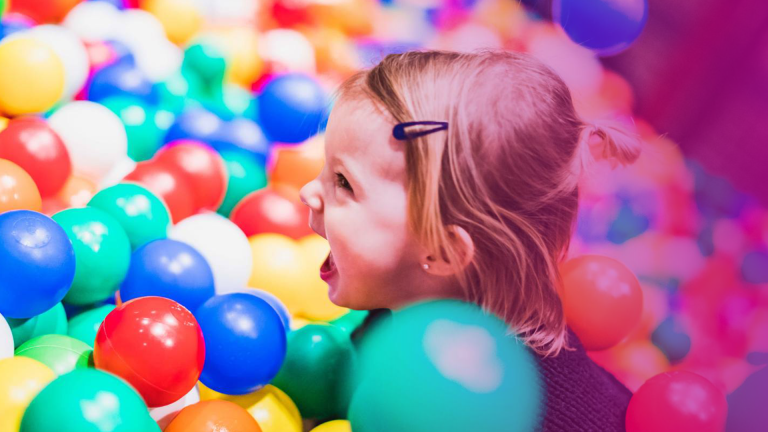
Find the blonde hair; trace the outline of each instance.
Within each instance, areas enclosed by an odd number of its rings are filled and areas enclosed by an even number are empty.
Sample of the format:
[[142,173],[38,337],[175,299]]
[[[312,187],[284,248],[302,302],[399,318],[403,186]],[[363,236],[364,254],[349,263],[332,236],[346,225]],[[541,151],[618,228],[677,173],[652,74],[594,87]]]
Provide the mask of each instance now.
[[567,346],[566,324],[558,290],[560,279],[558,264],[567,253],[578,210],[578,178],[596,156],[626,165],[639,157],[638,140],[617,125],[584,124],[574,109],[569,89],[560,77],[535,58],[522,53],[494,50],[471,53],[440,51],[414,51],[386,56],[376,67],[353,74],[338,89],[338,99],[365,97],[387,110],[397,122],[428,120],[449,122],[448,130],[405,142],[409,215],[414,230],[432,250],[442,250],[451,263],[458,263],[460,252],[453,247],[447,225],[455,224],[467,230],[476,247],[472,262],[457,274],[466,299],[503,318],[511,328],[530,348],[542,355],[554,355]]

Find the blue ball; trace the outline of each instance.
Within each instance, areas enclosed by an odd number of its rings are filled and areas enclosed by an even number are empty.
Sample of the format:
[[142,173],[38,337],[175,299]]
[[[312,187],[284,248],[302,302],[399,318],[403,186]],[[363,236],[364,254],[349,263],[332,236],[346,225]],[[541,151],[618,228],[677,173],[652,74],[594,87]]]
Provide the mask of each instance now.
[[198,307],[215,294],[213,273],[208,263],[202,255],[190,245],[179,241],[168,239],[159,239],[144,244],[133,252],[128,272],[120,288],[121,301],[126,301],[140,297],[151,296],[157,296],[172,299],[194,313]]
[[618,2],[610,0],[554,0],[552,6],[553,20],[563,28],[571,40],[602,55],[611,55],[616,54],[628,48],[639,36],[645,26],[648,16],[648,5],[647,0],[625,0]]
[[744,257],[741,268],[741,272],[743,279],[747,282],[754,284],[763,284],[768,283],[768,251],[761,250],[748,252]]
[[672,364],[677,363],[684,359],[689,352],[691,347],[691,338],[684,330],[682,326],[677,320],[670,316],[660,323],[658,327],[653,332],[651,336],[651,342],[662,351]]
[[219,137],[223,122],[219,117],[207,110],[199,107],[195,107],[187,109],[178,116],[173,124],[166,134],[164,141],[166,143],[178,140],[197,140],[211,145]]
[[259,164],[265,164],[270,152],[270,144],[261,129],[257,123],[247,118],[241,117],[223,123],[215,140],[210,143],[213,148],[220,153],[226,151],[236,151],[245,152],[254,157]]
[[157,94],[154,86],[144,75],[138,68],[128,62],[119,62],[107,66],[99,70],[93,75],[88,92],[88,99],[92,101],[101,101],[110,96],[123,95],[128,95],[136,97],[148,103],[152,104],[157,103]]
[[206,386],[221,393],[233,395],[247,394],[257,390],[270,382],[278,372],[285,358],[287,341],[285,329],[279,315],[268,302],[254,295],[243,293],[232,293],[212,297],[199,308],[195,315],[202,331],[205,342],[206,358],[200,381]]
[[71,286],[75,273],[75,256],[73,247],[63,228],[50,218],[40,213],[26,210],[15,210],[0,214],[0,315],[11,318],[30,318],[50,309],[63,299]]
[[6,17],[0,21],[0,40],[14,33],[25,30],[31,28],[30,24],[25,21]]
[[315,80],[305,74],[297,73],[289,73],[275,78],[268,82],[257,99],[260,123],[269,140],[285,143],[300,143],[318,133],[326,106],[329,102],[323,90]]
[[255,295],[269,303],[278,314],[282,322],[287,333],[291,332],[290,325],[290,314],[287,308],[278,297],[264,290],[252,288],[248,288],[245,292]]

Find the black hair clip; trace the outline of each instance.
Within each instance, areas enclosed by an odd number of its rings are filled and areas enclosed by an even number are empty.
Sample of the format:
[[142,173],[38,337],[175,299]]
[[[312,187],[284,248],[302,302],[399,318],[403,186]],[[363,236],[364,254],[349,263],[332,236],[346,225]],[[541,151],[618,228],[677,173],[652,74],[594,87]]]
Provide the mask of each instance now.
[[[448,122],[432,121],[416,121],[414,122],[405,122],[397,124],[393,129],[393,135],[396,140],[408,140],[413,139],[439,131],[446,130],[448,129]],[[405,129],[413,126],[437,126],[435,127],[409,132]]]

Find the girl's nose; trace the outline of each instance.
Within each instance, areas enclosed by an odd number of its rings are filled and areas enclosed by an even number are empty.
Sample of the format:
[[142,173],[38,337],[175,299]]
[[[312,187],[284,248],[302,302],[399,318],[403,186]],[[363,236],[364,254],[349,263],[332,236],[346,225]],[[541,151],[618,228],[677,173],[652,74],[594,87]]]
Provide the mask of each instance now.
[[321,212],[323,207],[322,200],[320,196],[320,191],[319,182],[316,178],[303,186],[300,191],[300,198],[302,203],[309,207],[312,211],[317,212]]

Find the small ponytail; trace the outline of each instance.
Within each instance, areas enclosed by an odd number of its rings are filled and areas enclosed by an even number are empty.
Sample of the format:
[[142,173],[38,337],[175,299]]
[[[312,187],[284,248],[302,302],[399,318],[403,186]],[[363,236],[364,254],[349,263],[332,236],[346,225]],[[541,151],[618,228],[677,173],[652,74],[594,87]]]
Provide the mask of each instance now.
[[641,152],[639,135],[629,132],[625,126],[619,122],[607,120],[602,120],[598,122],[584,123],[580,135],[573,161],[573,174],[576,178],[589,169],[594,161],[609,161],[613,169],[619,165],[626,166],[635,162],[639,157]]

